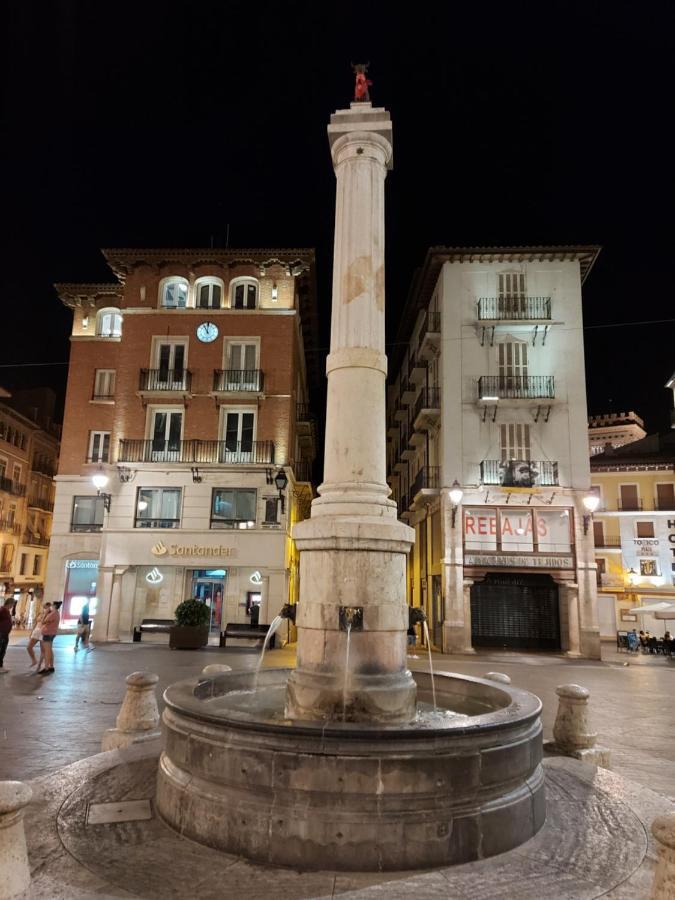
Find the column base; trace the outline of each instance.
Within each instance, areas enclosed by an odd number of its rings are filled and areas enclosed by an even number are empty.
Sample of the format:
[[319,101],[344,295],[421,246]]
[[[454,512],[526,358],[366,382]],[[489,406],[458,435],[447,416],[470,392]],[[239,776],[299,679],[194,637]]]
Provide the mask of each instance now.
[[456,626],[443,624],[443,652],[447,654],[475,654],[476,652],[470,642],[470,637],[467,637],[465,625]]
[[346,682],[343,674],[322,673],[295,669],[288,678],[285,715],[290,719],[329,721],[364,722],[391,724],[412,722],[416,714],[416,684],[409,670],[392,674],[380,675],[351,674]]
[[601,646],[599,630],[586,630],[582,629],[580,636],[580,649],[582,657],[593,659],[601,659]]
[[583,658],[581,653],[577,651],[573,651],[569,650],[564,653],[565,657],[570,658],[576,659],[579,658]]

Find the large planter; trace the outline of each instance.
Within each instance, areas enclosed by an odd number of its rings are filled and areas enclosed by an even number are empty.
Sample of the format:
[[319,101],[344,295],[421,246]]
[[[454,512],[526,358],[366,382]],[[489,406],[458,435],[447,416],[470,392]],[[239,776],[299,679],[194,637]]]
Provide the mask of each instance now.
[[170,628],[170,641],[169,645],[171,649],[200,649],[208,644],[209,630],[209,625],[199,626],[175,625]]

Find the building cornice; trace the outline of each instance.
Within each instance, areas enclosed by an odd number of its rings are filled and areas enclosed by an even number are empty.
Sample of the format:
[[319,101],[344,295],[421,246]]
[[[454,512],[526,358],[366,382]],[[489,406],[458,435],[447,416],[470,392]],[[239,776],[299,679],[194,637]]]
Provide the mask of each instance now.
[[609,463],[596,464],[591,459],[591,473],[603,473],[607,474],[611,473],[634,472],[664,471],[675,473],[675,460],[645,460],[641,461],[635,461],[609,464]]
[[252,264],[265,269],[274,266],[282,266],[290,269],[289,274],[298,275],[314,266],[315,258],[314,248],[133,248],[104,248],[101,252],[117,277],[123,282],[130,271],[140,265],[149,265],[156,267],[173,263],[180,263],[193,266],[200,265],[234,266]]
[[56,283],[54,287],[60,299],[65,306],[72,309],[87,305],[95,305],[100,298],[110,298],[121,299],[123,295],[123,286],[119,283]]

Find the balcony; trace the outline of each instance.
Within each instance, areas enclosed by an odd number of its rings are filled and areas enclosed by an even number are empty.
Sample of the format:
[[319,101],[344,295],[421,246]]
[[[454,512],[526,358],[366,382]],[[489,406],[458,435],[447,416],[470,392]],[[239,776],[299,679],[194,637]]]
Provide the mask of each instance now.
[[172,394],[183,396],[191,393],[192,387],[192,372],[185,369],[141,369],[140,372],[138,393],[142,396],[159,394],[163,396]]
[[437,357],[440,349],[441,335],[441,317],[439,312],[427,312],[421,327],[418,349],[418,354],[421,360],[429,360]]
[[420,393],[415,404],[413,416],[413,426],[417,432],[425,431],[437,425],[440,418],[441,411],[440,402],[440,388],[424,388]]
[[20,497],[24,496],[26,491],[26,486],[18,482],[8,478],[2,477],[0,480],[0,491],[2,491]]
[[406,422],[408,418],[408,411],[407,404],[404,403],[400,397],[396,402],[396,406],[394,410],[394,419],[400,422]]
[[401,430],[400,455],[403,460],[410,460],[414,458],[416,450],[410,443],[410,436],[411,432],[405,425]]
[[529,401],[544,400],[549,401],[555,398],[554,381],[554,376],[506,375],[482,376],[478,381],[479,401],[483,403],[502,401]]
[[49,546],[49,539],[31,531],[29,529],[23,533],[22,543],[25,545],[41,547],[45,548]]
[[54,503],[46,499],[38,497],[29,497],[28,502],[28,507],[43,510],[49,512],[53,512],[54,508]]
[[243,394],[247,396],[254,394],[263,394],[264,376],[262,371],[258,369],[243,370],[239,369],[214,370],[212,394],[217,395],[226,394],[230,395]]
[[424,494],[437,495],[440,490],[440,466],[423,466],[417,474],[410,492],[410,496],[415,502],[420,493]]
[[411,352],[408,363],[408,379],[410,384],[417,386],[424,383],[426,377],[427,367],[427,362]]
[[499,485],[505,487],[526,487],[555,486],[559,485],[558,474],[558,463],[547,460],[542,461],[526,460],[510,460],[506,461],[494,460],[483,460],[480,465],[482,485]]
[[32,472],[44,475],[51,478],[55,476],[56,472],[56,468],[51,464],[47,462],[34,460],[31,467]]
[[625,512],[637,512],[643,510],[643,501],[639,498],[634,500],[619,500],[617,504],[617,510]]
[[398,437],[399,433],[400,426],[393,413],[387,418],[387,435],[389,439],[394,440]]
[[265,465],[274,463],[275,447],[273,441],[244,441],[238,442],[226,440],[221,441],[198,440],[168,441],[125,439],[119,441],[118,463],[169,463],[241,465]]
[[654,509],[660,511],[675,511],[675,498],[666,499],[660,498],[662,499],[657,498],[654,503]]
[[416,386],[405,380],[401,380],[400,393],[400,399],[403,405],[410,405],[414,402],[416,394]]
[[596,536],[595,547],[597,549],[621,549],[621,538],[618,536],[603,536],[601,539]]
[[503,323],[524,322],[528,323],[547,322],[551,320],[551,297],[484,297],[478,299],[478,321],[493,323],[499,322]]
[[0,533],[5,534],[11,534],[16,535],[20,534],[21,530],[21,526],[17,523],[11,520],[7,519],[0,519]]
[[302,460],[291,463],[291,467],[296,481],[299,482],[312,483],[312,469],[313,465],[311,461],[307,460]]

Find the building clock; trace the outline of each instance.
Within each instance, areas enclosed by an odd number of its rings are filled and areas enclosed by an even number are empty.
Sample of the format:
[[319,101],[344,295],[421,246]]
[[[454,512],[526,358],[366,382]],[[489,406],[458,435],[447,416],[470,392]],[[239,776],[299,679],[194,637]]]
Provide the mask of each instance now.
[[199,340],[206,343],[214,341],[218,336],[218,328],[213,322],[204,322],[197,327],[196,335]]

